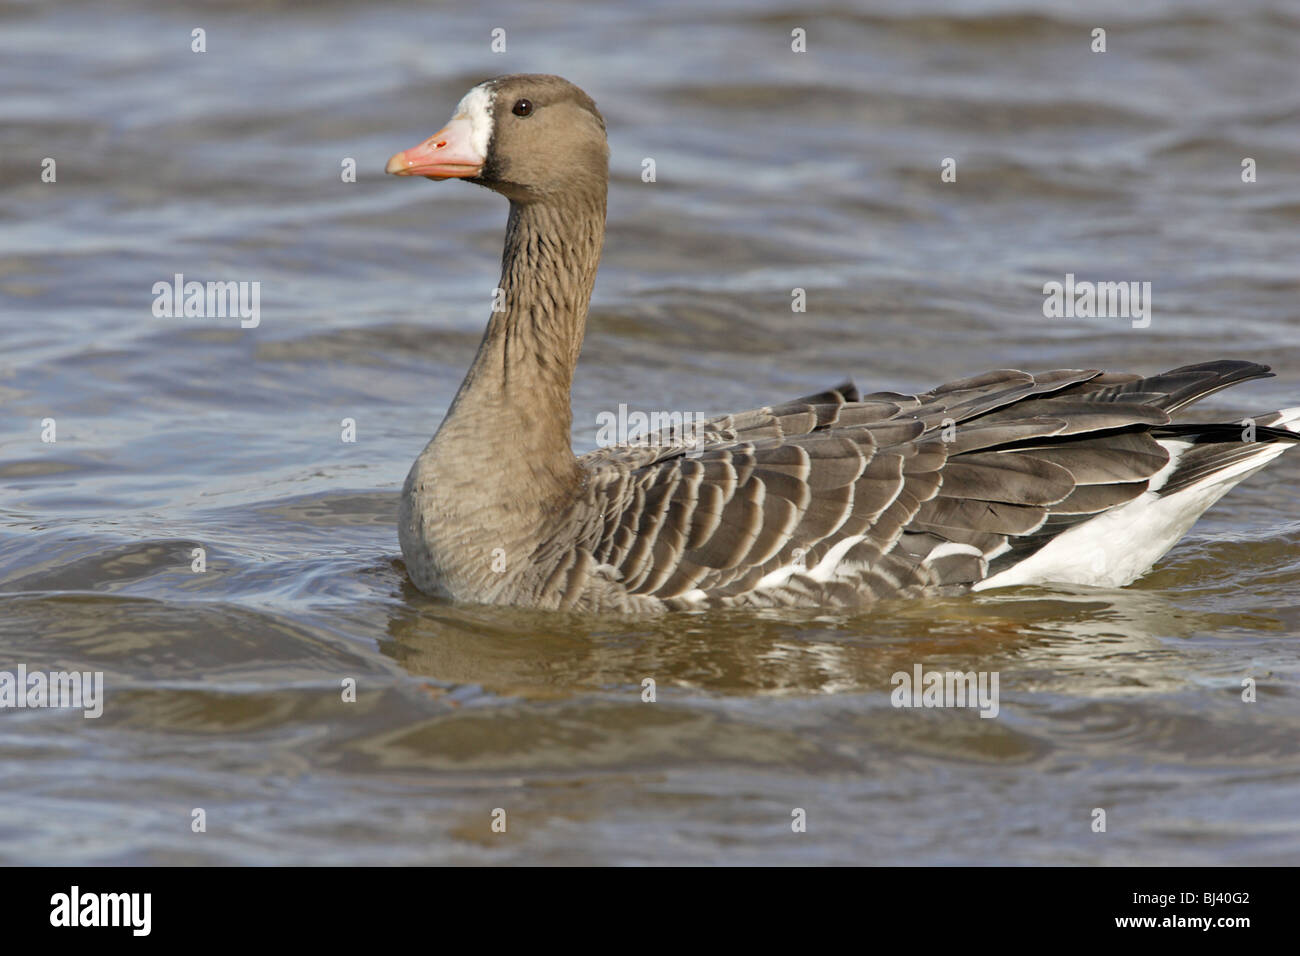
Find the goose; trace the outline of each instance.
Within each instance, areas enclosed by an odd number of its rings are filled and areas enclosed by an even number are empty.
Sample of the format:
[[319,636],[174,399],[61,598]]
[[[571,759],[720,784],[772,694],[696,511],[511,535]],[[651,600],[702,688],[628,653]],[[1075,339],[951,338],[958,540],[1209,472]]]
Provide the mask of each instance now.
[[1300,407],[1226,424],[1175,423],[1171,416],[1207,394],[1272,373],[1262,364],[1223,358],[1148,376],[1088,369],[989,371],[914,395],[887,391],[861,394],[850,382],[813,394],[574,456],[570,394],[604,236],[609,156],[604,119],[587,93],[558,76],[518,74],[494,78],[471,88],[441,131],[388,160],[388,174],[465,180],[504,195],[509,203],[498,297],[475,358],[436,433],[411,466],[399,500],[399,539],[407,573],[418,590],[452,601],[582,612],[640,614],[727,607],[864,607],[882,599],[945,595],[1016,585],[1126,586],[1148,571],[1219,497],[1300,440]]

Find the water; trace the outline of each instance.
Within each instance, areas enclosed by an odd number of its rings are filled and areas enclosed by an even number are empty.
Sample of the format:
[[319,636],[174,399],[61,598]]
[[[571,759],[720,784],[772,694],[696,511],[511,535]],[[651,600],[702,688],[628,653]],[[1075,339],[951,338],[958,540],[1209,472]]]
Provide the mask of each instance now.
[[[1291,455],[1234,492],[1147,579],[1124,591],[1026,589],[934,602],[884,604],[865,614],[705,614],[636,622],[452,607],[419,595],[404,580],[395,533],[396,496],[407,468],[440,419],[478,342],[495,282],[506,205],[482,189],[384,177],[385,158],[438,128],[468,86],[499,72],[559,71],[592,93],[608,119],[613,156],[609,235],[575,394],[575,447],[593,448],[599,412],[618,407],[729,412],[820,389],[850,375],[866,389],[918,389],[989,368],[1111,367],[1148,372],[1223,356],[1270,361],[1279,376],[1211,397],[1197,411],[1227,420],[1299,403],[1300,10],[1295,3],[1029,3],[832,3],[801,12],[777,2],[449,5],[320,3],[44,4],[0,1],[0,268],[0,668],[103,670],[107,691],[103,718],[45,709],[0,714],[0,860],[7,863],[1300,863],[1300,499]],[[890,675],[914,666],[999,672],[1000,714],[891,708]],[[1042,317],[1042,284],[1065,276],[1153,282],[1153,323]],[[152,316],[153,283],[185,278],[261,282],[261,324]],[[1108,29],[1108,53],[1088,51],[1093,27]],[[792,29],[808,31],[808,53],[789,52]],[[489,52],[492,28],[506,29],[507,53]],[[793,287],[807,289],[808,312],[790,312]],[[957,159],[957,183],[939,182],[944,157]],[[1241,182],[1242,157],[1257,161],[1258,183]],[[57,183],[40,182],[43,158],[57,160]],[[190,52],[193,28],[206,29],[207,53]],[[1258,702],[1241,702],[1244,677],[1258,681]],[[490,832],[493,809],[507,810],[507,833]],[[1090,830],[1095,807],[1108,810],[1107,833]],[[657,681],[657,703],[640,701],[643,678]],[[807,811],[807,833],[791,832],[792,809]],[[193,548],[206,548],[207,572],[191,572]],[[57,444],[40,441],[43,419],[56,420]],[[357,160],[358,182],[340,181],[346,157]],[[657,183],[640,181],[644,158],[656,160]],[[193,809],[206,810],[207,833],[191,832]],[[342,419],[356,421],[356,443],[340,441]]]

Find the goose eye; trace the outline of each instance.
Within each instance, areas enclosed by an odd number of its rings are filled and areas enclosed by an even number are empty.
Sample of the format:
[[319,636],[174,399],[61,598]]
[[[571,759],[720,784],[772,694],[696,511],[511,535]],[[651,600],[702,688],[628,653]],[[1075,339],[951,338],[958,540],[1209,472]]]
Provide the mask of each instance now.
[[518,116],[525,117],[531,114],[533,110],[533,105],[529,99],[520,99],[513,105],[512,110],[513,114]]

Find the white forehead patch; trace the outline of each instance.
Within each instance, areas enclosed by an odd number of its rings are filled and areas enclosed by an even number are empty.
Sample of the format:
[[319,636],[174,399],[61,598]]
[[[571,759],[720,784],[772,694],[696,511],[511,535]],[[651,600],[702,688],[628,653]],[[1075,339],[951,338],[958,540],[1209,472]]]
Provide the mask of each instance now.
[[482,84],[470,90],[462,99],[458,105],[453,119],[462,118],[469,119],[471,126],[470,144],[478,156],[486,158],[493,127],[492,109],[496,91],[489,88],[487,84]]

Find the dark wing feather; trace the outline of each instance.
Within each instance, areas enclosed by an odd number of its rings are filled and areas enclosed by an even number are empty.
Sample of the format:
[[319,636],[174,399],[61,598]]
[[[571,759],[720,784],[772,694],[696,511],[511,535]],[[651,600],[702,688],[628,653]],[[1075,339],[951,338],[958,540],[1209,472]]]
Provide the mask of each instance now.
[[[1269,372],[1253,363],[1223,361],[1185,367],[1147,378],[1088,370],[1059,370],[1037,375],[1004,369],[953,382],[918,396],[881,391],[860,398],[851,383],[786,403],[710,420],[692,442],[670,430],[631,444],[601,449],[579,459],[587,476],[586,525],[580,548],[590,556],[556,571],[566,579],[596,570],[628,592],[676,606],[813,603],[844,605],[978,581],[998,565],[1022,558],[1063,530],[1138,496],[1169,459],[1154,434],[1169,427],[1169,413],[1208,393]],[[817,566],[834,550],[834,575]]]

